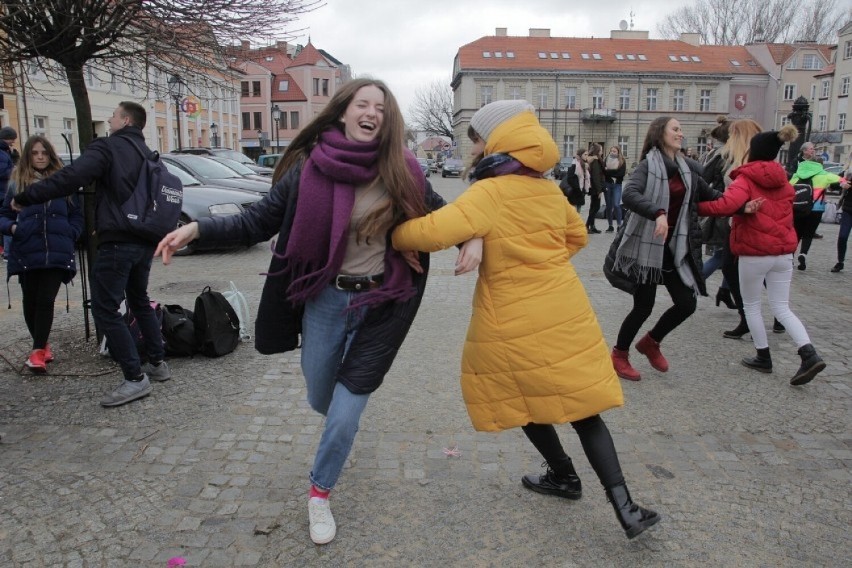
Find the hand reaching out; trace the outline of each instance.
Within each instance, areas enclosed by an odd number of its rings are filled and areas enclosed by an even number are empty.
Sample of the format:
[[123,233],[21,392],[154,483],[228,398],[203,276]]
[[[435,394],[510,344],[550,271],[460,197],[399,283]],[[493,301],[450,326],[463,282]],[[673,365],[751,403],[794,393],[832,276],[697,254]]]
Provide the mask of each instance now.
[[158,256],[162,254],[163,264],[168,265],[174,252],[182,248],[200,236],[197,222],[192,222],[181,227],[167,234],[159,243],[155,251],[154,256]]

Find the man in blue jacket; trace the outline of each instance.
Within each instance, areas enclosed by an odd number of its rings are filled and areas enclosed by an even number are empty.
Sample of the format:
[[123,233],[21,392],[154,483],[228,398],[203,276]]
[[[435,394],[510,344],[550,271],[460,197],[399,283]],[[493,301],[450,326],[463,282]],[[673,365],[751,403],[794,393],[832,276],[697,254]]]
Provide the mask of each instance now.
[[[7,126],[0,129],[0,200],[5,196],[7,190],[8,184],[15,161],[12,153],[14,144],[17,138],[17,132],[12,128]],[[12,240],[10,236],[3,236],[2,249],[3,257],[7,258],[9,253],[8,249]]]
[[[92,311],[97,326],[106,337],[111,355],[119,362],[125,380],[99,402],[106,407],[118,406],[146,396],[152,391],[150,380],[165,381],[172,376],[165,360],[160,325],[149,302],[147,289],[153,254],[156,244],[128,231],[122,221],[119,207],[133,192],[144,161],[134,144],[146,154],[150,153],[142,131],[146,122],[146,111],[140,104],[125,101],[120,103],[109,120],[110,136],[93,140],[76,161],[48,178],[33,184],[23,193],[16,196],[13,205],[25,206],[72,194],[80,187],[95,182],[96,232],[99,244],[91,280],[92,292]],[[124,298],[139,323],[149,361],[142,365],[133,339],[119,309]]]

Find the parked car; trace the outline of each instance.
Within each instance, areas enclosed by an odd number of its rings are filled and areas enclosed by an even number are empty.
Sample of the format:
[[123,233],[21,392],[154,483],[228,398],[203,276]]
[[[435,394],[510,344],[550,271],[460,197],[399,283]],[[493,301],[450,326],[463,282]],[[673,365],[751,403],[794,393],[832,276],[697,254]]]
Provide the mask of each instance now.
[[249,191],[263,195],[269,193],[271,186],[270,181],[261,181],[246,179],[232,169],[205,156],[197,155],[168,153],[161,155],[161,159],[166,163],[182,169],[206,185]]
[[573,158],[569,157],[563,157],[553,168],[553,178],[559,180],[565,172],[573,166]]
[[247,179],[264,182],[271,184],[271,177],[257,174],[251,169],[242,163],[227,158],[215,156],[207,156],[207,158],[222,164],[236,172]]
[[428,162],[428,160],[424,158],[417,158],[418,162],[426,178],[430,177],[431,173],[430,168]]
[[429,170],[433,172],[437,172],[438,170],[437,164],[435,160],[433,159],[427,159],[428,167],[429,165]]
[[448,158],[444,162],[441,171],[442,178],[445,178],[449,176],[460,176],[464,170],[464,165],[461,159]]
[[257,165],[266,167],[275,169],[274,168],[278,160],[283,154],[264,154],[259,156],[257,160]]
[[[259,194],[249,192],[204,185],[198,180],[180,168],[163,160],[169,171],[179,178],[183,185],[183,200],[181,217],[178,222],[179,227],[204,217],[225,216],[239,214],[262,198]],[[176,255],[189,255],[195,253],[195,245],[193,241],[185,247],[175,252]]]
[[274,170],[270,167],[266,167],[258,165],[243,153],[227,148],[213,148],[200,147],[196,148],[186,148],[174,153],[182,153],[213,156],[227,158],[239,162],[252,170],[256,174],[268,177],[272,176]]

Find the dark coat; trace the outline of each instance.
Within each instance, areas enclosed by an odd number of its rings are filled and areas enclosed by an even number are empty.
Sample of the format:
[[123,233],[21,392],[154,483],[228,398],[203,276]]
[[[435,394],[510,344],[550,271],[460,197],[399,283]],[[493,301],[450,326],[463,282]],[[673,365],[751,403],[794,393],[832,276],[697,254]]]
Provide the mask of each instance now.
[[[702,272],[703,262],[701,248],[701,230],[698,217],[698,201],[716,200],[721,194],[711,189],[701,176],[701,167],[693,160],[685,160],[692,172],[691,196],[689,203],[683,203],[689,208],[687,220],[688,224],[687,236],[690,252],[687,261],[693,273],[698,289],[702,295],[706,295],[706,287]],[[652,222],[656,219],[659,207],[644,196],[646,189],[648,173],[648,162],[644,158],[636,168],[625,185],[623,195],[623,204],[626,209],[645,218]],[[624,281],[617,283],[610,278],[612,285],[630,293],[635,292],[636,283],[626,279],[620,274],[619,279]],[[623,231],[620,231],[617,239],[615,239],[605,262],[605,272],[607,263],[614,259],[614,251],[620,242]]]
[[598,197],[605,190],[606,177],[604,171],[604,167],[599,158],[589,160],[590,184],[589,194],[594,197]]
[[5,235],[11,235],[11,227],[16,224],[16,229],[12,239],[12,246],[8,259],[7,278],[31,270],[54,268],[63,269],[66,273],[63,282],[67,283],[77,274],[74,256],[76,242],[83,230],[83,214],[76,197],[55,199],[42,204],[26,206],[21,212],[14,212],[10,206],[15,190],[15,183],[10,181],[9,190],[0,209],[0,232]]
[[125,230],[120,222],[121,214],[119,208],[133,193],[144,159],[130,141],[135,142],[144,153],[150,153],[141,130],[134,126],[127,126],[104,138],[98,138],[91,142],[83,153],[75,162],[49,177],[33,184],[25,192],[15,198],[20,205],[29,205],[71,195],[81,187],[94,182],[96,186],[96,228],[99,242],[127,242],[143,244],[153,244]]
[[11,173],[14,166],[14,162],[11,155],[11,151],[7,141],[3,140],[0,140],[0,190],[4,196],[10,179]]
[[[417,312],[424,292],[429,265],[429,254],[420,253],[420,262],[424,270],[422,274],[412,273],[417,295],[404,302],[386,302],[369,308],[337,371],[337,379],[354,394],[365,394],[376,390],[381,384],[407,334]],[[277,234],[274,250],[280,255],[284,255],[295,215],[301,167],[294,167],[285,174],[264,198],[240,215],[199,219],[200,247],[215,247],[225,243],[238,242],[247,246],[268,240]],[[289,277],[282,275],[267,276],[257,312],[255,347],[262,354],[274,354],[296,349],[299,345],[303,311],[303,305],[295,305],[288,300],[286,292],[290,284]],[[429,210],[437,209],[446,204],[426,180],[426,203]],[[283,260],[274,256],[270,264],[269,273],[274,274],[283,268]],[[390,232],[387,238],[390,247]]]
[[[709,217],[702,219],[702,242],[707,245],[719,247],[725,246],[729,242],[730,232],[729,219],[724,217]],[[702,177],[711,188],[721,193],[725,191],[725,177],[728,165],[721,155],[718,150],[714,150],[712,155],[707,161],[704,166]]]
[[[606,183],[622,184],[624,178],[626,173],[626,162],[622,161],[619,167],[615,169],[609,169],[605,168]],[[606,161],[606,156],[602,160],[605,167]]]

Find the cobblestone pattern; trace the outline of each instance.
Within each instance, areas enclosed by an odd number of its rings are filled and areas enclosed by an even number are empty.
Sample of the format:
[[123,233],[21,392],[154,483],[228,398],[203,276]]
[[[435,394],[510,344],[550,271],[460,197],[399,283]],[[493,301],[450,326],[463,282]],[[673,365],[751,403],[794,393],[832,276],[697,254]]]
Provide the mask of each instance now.
[[[769,334],[776,372],[767,376],[742,368],[737,361],[752,352],[751,342],[723,339],[720,331],[736,324],[736,314],[701,298],[697,314],[662,343],[672,370],[658,374],[634,350],[632,357],[644,380],[624,384],[626,406],[606,414],[634,498],[664,515],[659,526],[631,542],[625,539],[569,425],[558,428],[586,486],[582,501],[568,501],[527,492],[519,483],[520,475],[538,470],[540,458],[519,430],[483,435],[472,430],[461,399],[458,368],[475,276],[452,277],[454,251],[437,254],[423,308],[387,380],[368,405],[348,466],[332,499],[339,535],[333,543],[318,548],[307,538],[306,479],[323,423],[307,406],[297,352],[264,358],[247,343],[225,358],[172,359],[174,380],[156,384],[151,397],[108,411],[97,406],[99,396],[118,382],[119,370],[84,341],[78,288],[71,288],[70,314],[59,304],[53,342],[57,356],[49,376],[33,377],[20,368],[29,346],[20,311],[19,288],[10,282],[13,309],[0,311],[2,368],[0,375],[0,561],[1,566],[165,566],[169,558],[182,555],[190,566],[370,565],[543,566],[836,566],[846,563],[850,515],[850,328],[849,273],[831,274],[837,225],[822,225],[823,240],[813,245],[807,272],[795,272],[792,303],[829,366],[812,384],[800,389],[787,385],[799,362],[788,336]],[[178,259],[172,267],[156,266],[152,275],[152,297],[188,307],[205,284],[222,290],[232,279],[256,309],[269,248],[259,245],[246,250]],[[574,261],[611,343],[631,299],[608,286],[599,267],[611,237],[601,233]],[[438,190],[451,199],[464,187],[459,180],[434,180]],[[654,318],[670,304],[661,291]],[[715,274],[708,288],[715,291],[721,275]],[[444,451],[455,448],[461,455],[449,458]]]

